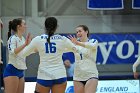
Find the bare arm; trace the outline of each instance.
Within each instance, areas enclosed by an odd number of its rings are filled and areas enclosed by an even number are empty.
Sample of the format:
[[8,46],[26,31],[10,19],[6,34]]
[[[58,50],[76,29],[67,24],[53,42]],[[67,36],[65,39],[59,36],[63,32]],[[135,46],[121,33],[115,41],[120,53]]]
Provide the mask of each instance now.
[[30,40],[30,34],[28,34],[26,38],[26,40],[24,44],[18,47],[17,46],[17,42],[15,38],[10,38],[8,46],[10,53],[17,54],[27,46],[30,42],[29,38]]
[[139,56],[135,63],[133,65],[133,72],[137,72],[136,71],[137,66],[140,64],[140,56]]
[[136,70],[137,67],[140,63],[140,56],[139,56],[135,63],[133,65],[133,70],[134,78],[137,79],[139,75],[138,74]]
[[29,45],[24,48],[21,52],[24,57],[28,56],[29,55],[38,51],[36,48],[36,44],[37,46],[36,42],[36,38],[34,38]]
[[80,46],[90,49],[96,49],[98,44],[98,41],[94,39],[93,41],[93,39],[89,42],[81,42],[76,40],[78,39],[74,37],[76,36],[69,36],[69,38],[71,41],[72,42],[77,45]]
[[96,49],[98,41],[97,43],[97,40],[96,40],[92,42],[81,42],[77,41],[76,44],[77,45],[90,49]]

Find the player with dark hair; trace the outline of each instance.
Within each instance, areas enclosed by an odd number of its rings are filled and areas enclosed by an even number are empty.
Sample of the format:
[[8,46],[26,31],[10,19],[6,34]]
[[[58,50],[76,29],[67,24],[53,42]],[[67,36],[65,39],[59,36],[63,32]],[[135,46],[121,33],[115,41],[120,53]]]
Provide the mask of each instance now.
[[57,19],[54,17],[47,17],[45,21],[45,34],[43,34],[40,36],[36,36],[31,42],[22,52],[23,52],[23,56],[27,56],[31,54],[34,50],[37,50],[39,53],[40,58],[40,62],[38,70],[37,82],[36,86],[35,93],[50,93],[50,91],[53,93],[65,93],[65,89],[67,84],[67,79],[66,72],[62,59],[62,55],[63,53],[68,51],[69,48],[71,51],[74,45],[69,39],[63,36],[56,34],[55,33],[57,29],[58,25],[57,23]]
[[[9,59],[8,63],[4,71],[3,78],[4,76],[5,93],[24,93],[24,70],[27,69],[25,59],[26,58],[22,56],[20,52],[21,50],[27,46],[29,42],[28,43],[28,38],[26,41],[25,38],[24,39],[23,35],[25,32],[26,27],[25,20],[24,20],[21,18],[16,18],[18,19],[13,19],[13,20],[9,22],[8,43]],[[15,33],[15,34],[11,36],[11,31],[14,31]]]
[[[76,46],[75,50],[76,48],[77,53],[75,53],[76,60],[75,60],[74,77],[74,90],[75,92],[73,93],[95,93],[96,91],[96,90],[98,83],[98,71],[96,65],[96,61],[97,51],[98,41],[95,39],[90,39],[88,38],[89,34],[89,30],[87,26],[85,25],[79,25],[78,27],[77,25],[76,32],[77,38],[76,38],[72,36],[69,37],[74,44],[76,45]],[[78,41],[77,39],[78,37]]]

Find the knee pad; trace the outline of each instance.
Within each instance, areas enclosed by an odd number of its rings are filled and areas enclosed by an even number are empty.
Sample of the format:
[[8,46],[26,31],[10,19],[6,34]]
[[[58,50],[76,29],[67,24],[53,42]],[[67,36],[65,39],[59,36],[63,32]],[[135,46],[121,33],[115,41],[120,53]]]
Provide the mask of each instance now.
[[34,93],[38,93],[40,92],[34,91]]

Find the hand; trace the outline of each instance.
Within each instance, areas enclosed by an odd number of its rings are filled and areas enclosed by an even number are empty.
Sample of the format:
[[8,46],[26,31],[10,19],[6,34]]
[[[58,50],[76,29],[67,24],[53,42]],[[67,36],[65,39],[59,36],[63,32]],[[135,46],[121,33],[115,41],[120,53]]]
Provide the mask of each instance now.
[[134,72],[134,78],[137,79],[138,79],[138,75],[139,76],[137,72]]
[[71,41],[73,43],[77,45],[79,41],[76,40],[78,39],[74,36],[70,35],[68,37]]
[[64,63],[65,67],[69,68],[71,64],[70,61],[71,60],[65,60]]
[[25,45],[28,45],[31,41],[32,40],[31,35],[29,32],[26,37]]

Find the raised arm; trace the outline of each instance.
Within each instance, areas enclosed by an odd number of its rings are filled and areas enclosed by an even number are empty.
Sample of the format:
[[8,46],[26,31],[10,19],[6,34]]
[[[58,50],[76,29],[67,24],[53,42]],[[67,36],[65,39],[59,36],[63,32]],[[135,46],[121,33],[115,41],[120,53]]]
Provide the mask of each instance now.
[[136,70],[137,67],[140,63],[140,55],[134,64],[133,63],[133,68],[134,78],[137,79],[138,78],[138,74]]
[[76,45],[77,45],[90,49],[96,49],[98,44],[98,41],[94,39],[94,40],[89,41],[91,42],[81,42],[77,41]]
[[77,40],[78,39],[74,37],[76,36],[69,36],[69,38],[71,41],[72,42],[77,45],[80,46],[90,49],[96,49],[98,45],[98,41],[95,39],[93,39],[88,42],[81,42]]
[[[30,42],[30,35],[29,32],[26,38],[26,40],[24,44],[18,47],[17,46],[17,42],[16,38],[12,37],[8,40],[8,45],[9,53],[13,54],[17,54],[27,46]],[[22,39],[24,39],[23,37]]]
[[17,54],[24,48],[26,48],[24,47],[28,44],[25,43],[22,45],[18,47],[17,46],[17,42],[15,38],[11,37],[8,42],[8,45],[9,53],[13,54]]
[[24,48],[21,52],[24,57],[25,57],[31,54],[36,52],[37,48],[36,50],[37,41],[36,43],[37,38],[34,38],[30,43],[29,45]]
[[75,45],[75,44],[71,42],[71,40],[64,36],[63,37],[63,46],[65,47],[64,51],[67,52],[75,52],[75,50],[74,50],[76,46]]

